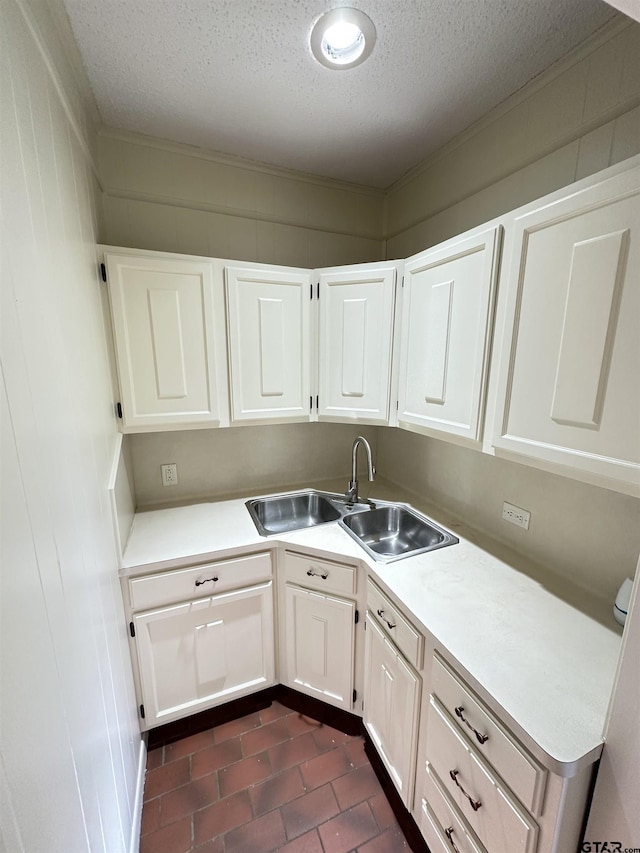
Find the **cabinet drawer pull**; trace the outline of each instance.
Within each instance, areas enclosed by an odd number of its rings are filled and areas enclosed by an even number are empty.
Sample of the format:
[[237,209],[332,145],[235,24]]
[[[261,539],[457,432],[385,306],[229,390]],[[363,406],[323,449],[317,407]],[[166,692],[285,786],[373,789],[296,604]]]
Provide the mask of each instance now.
[[377,615],[385,622],[390,629],[392,629],[396,627],[396,623],[392,623],[388,620],[383,615],[385,611],[382,609],[378,609],[377,611]]
[[445,834],[452,848],[455,853],[460,853],[459,849],[453,840],[454,827],[450,827],[445,830]]
[[465,790],[460,783],[457,778],[459,771],[457,770],[450,770],[450,776],[451,778],[462,793],[468,800],[473,810],[476,811],[481,807],[481,802],[475,799],[468,794]]
[[484,744],[489,738],[489,736],[480,732],[465,718],[464,713],[464,706],[459,706],[455,708],[455,714],[461,721],[465,723],[468,728],[473,731],[477,739],[480,744]]
[[195,586],[197,587],[204,584],[208,582],[216,582],[220,579],[216,576],[214,576],[214,577],[202,580],[196,580],[195,582]]
[[329,575],[329,571],[319,572],[313,569],[309,569],[306,573],[308,577],[319,577],[326,581]]

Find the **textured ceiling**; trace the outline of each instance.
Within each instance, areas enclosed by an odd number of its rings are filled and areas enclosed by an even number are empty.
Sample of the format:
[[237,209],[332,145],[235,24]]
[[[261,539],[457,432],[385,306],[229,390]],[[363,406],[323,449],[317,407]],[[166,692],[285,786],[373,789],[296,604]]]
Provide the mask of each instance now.
[[[388,185],[603,25],[615,13],[603,0],[360,0],[352,3],[333,0],[64,0],[104,124],[297,170],[378,187]],[[309,33],[314,22],[327,8],[355,4],[375,22],[378,38],[373,54],[364,64],[351,70],[331,71],[316,63],[309,49]]]

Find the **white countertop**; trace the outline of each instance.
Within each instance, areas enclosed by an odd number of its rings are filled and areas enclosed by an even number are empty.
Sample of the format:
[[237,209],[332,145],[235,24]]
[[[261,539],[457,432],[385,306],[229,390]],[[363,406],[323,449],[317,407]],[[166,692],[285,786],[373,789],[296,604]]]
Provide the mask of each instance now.
[[[571,776],[577,767],[598,757],[620,646],[620,633],[603,625],[569,603],[559,579],[556,590],[550,576],[541,569],[538,578],[527,561],[497,543],[481,538],[433,507],[417,506],[460,538],[459,544],[388,564],[376,563],[335,523],[268,538],[259,535],[241,499],[137,512],[123,559],[122,576],[220,558],[237,549],[249,550],[286,543],[308,550],[363,562],[372,578],[398,601],[414,623],[435,638],[470,676],[490,694],[513,727],[532,739],[554,771]],[[384,483],[372,491],[379,499],[408,499],[394,487]]]

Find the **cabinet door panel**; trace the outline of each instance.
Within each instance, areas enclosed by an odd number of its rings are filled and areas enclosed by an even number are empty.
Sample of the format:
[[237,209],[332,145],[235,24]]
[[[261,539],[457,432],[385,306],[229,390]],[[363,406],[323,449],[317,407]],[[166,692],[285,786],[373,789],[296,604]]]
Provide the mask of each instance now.
[[310,370],[311,337],[310,330],[310,273],[296,270],[267,270],[227,267],[226,272],[232,405],[232,420],[236,422],[274,420],[309,420],[311,391]]
[[396,264],[376,264],[321,271],[319,275],[319,419],[335,419],[345,418],[383,424],[388,423],[394,314],[394,302],[396,271]]
[[246,589],[137,614],[134,618],[146,725],[151,726],[175,719],[269,685],[274,681],[273,616],[271,581]]
[[287,682],[289,686],[307,693],[346,710],[351,710],[353,685],[355,606],[354,602],[309,591],[287,584],[286,592],[287,670]]
[[214,341],[216,333],[213,308],[213,284],[211,263],[140,256],[105,254],[116,347],[116,357],[121,388],[124,429],[157,428],[195,424],[214,425],[220,422],[219,392],[217,387]]
[[446,437],[447,433],[469,444],[477,444],[481,438],[496,277],[500,230],[495,228],[422,253],[406,261],[403,295],[402,342],[399,393],[399,425]]
[[386,638],[372,616],[368,613],[365,658],[365,682],[364,723],[406,806],[411,811],[415,777],[417,726],[420,695],[420,679]]
[[640,313],[640,179],[637,171],[620,175],[554,203],[537,208],[516,220],[512,237],[512,252],[507,281],[509,289],[508,328],[500,368],[500,394],[502,413],[493,442],[495,446],[547,464],[566,466],[584,479],[634,494],[640,494],[640,393],[633,374],[640,364],[640,342],[637,319]]

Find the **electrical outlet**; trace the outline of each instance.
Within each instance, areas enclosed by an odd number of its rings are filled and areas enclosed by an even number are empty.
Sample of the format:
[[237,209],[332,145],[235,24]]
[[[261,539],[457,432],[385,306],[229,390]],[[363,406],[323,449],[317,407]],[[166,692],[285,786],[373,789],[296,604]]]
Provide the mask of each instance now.
[[526,530],[529,530],[530,512],[524,509],[518,507],[507,502],[503,502],[502,518]]
[[165,464],[161,465],[162,482],[163,486],[173,486],[178,484],[177,469],[177,463],[172,463],[170,464]]

